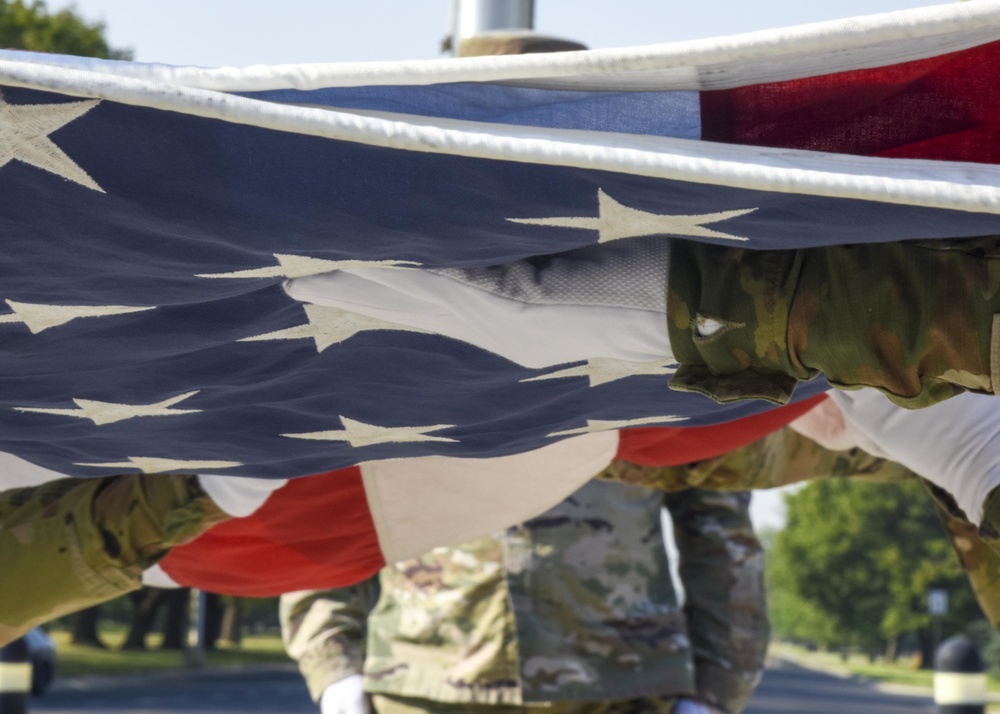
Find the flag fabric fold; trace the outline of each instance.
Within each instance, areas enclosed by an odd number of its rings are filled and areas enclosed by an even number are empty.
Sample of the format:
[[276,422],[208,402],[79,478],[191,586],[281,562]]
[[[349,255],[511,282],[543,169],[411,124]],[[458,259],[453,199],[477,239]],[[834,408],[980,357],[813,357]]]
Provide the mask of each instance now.
[[[548,56],[214,70],[77,59],[15,52],[0,52],[0,235],[1,334],[0,449],[60,473],[91,477],[123,472],[199,471],[285,479],[387,459],[500,457],[553,445],[567,436],[665,424],[700,427],[758,414],[771,407],[760,402],[721,406],[668,388],[670,365],[576,363],[532,369],[460,340],[299,302],[284,289],[286,282],[348,268],[400,271],[499,265],[607,243],[681,238],[767,249],[872,241],[943,238],[1000,233],[1000,167],[996,166],[1000,87],[990,81],[1000,64],[1000,2],[982,1],[703,42]],[[800,386],[796,399],[810,398],[828,387],[821,380]]]
[[576,436],[524,454],[488,459],[432,457],[371,462],[335,472],[292,480],[272,494],[253,514],[219,524],[191,543],[173,549],[159,566],[149,584],[190,586],[223,593],[247,596],[270,596],[301,589],[318,589],[348,585],[374,575],[385,564],[419,556],[435,547],[458,545],[541,514],[577,490],[617,459],[648,466],[679,465],[718,456],[747,444],[809,412],[826,397],[820,397],[726,424],[700,428],[651,427]]

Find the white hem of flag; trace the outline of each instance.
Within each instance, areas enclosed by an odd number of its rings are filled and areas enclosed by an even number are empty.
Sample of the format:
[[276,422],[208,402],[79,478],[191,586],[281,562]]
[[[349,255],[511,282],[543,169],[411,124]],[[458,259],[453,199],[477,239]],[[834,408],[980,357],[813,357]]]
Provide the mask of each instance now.
[[[352,113],[275,103],[177,84],[191,79],[184,68],[72,59],[37,59],[39,55],[0,52],[0,83],[103,99],[264,128],[402,150],[596,170],[757,190],[996,214],[1000,212],[1000,167],[968,163],[859,157],[813,152],[726,145],[682,139],[502,125],[401,115],[396,121]],[[783,52],[796,60],[777,64],[803,66],[797,54],[807,40],[826,46],[866,46],[865,63],[893,61],[903,45],[908,58],[920,53],[910,44],[927,42],[929,55],[940,51],[940,37],[968,39],[973,44],[1000,37],[1000,0],[979,1],[695,43],[684,43],[687,63],[724,59],[746,65],[752,57],[779,58]],[[637,69],[678,64],[674,44],[652,48],[576,54],[577,58],[538,57],[520,67],[522,78],[565,69],[633,72]],[[326,83],[356,78],[378,83],[391,76],[394,82],[414,74],[414,82],[460,80],[452,68],[457,61],[391,64],[398,70],[347,65],[336,71],[305,64],[296,68],[303,80],[296,85],[312,86],[320,75]],[[263,68],[217,71],[251,79],[262,75]],[[289,66],[267,70],[298,77]],[[824,66],[824,73],[843,68]],[[649,62],[635,59],[650,54]]]
[[635,47],[546,54],[427,60],[324,63],[215,68],[101,60],[19,51],[0,51],[0,77],[8,64],[28,63],[111,74],[139,80],[225,92],[246,92],[288,88],[306,90],[334,86],[421,85],[448,82],[526,82],[554,88],[597,88],[602,76],[612,75],[613,88],[716,89],[746,84],[745,79],[725,78],[713,69],[713,79],[684,72],[695,66],[710,67],[796,58],[771,75],[754,78],[752,82],[777,81],[914,60],[963,49],[1000,38],[1000,0],[979,0],[968,3],[954,3],[714,38]]
[[815,152],[719,144],[702,141],[599,132],[514,126],[416,117],[413,124],[307,107],[279,104],[209,91],[118,78],[102,74],[21,63],[14,68],[0,63],[0,84],[46,89],[77,96],[98,97],[124,103],[265,128],[401,150],[597,170],[755,190],[868,201],[985,213],[1000,213],[1000,167],[972,163],[862,157]]

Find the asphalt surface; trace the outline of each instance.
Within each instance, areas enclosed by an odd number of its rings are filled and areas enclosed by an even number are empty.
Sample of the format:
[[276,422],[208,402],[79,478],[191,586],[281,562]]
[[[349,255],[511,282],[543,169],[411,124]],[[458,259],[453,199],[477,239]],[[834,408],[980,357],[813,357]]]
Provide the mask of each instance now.
[[[100,712],[107,714],[318,714],[318,708],[313,705],[293,665],[276,665],[243,670],[176,672],[146,677],[88,677],[58,681],[46,696],[33,700],[30,711],[51,714],[71,714],[77,712]],[[771,665],[745,714],[933,714],[934,706],[929,697],[881,693],[874,684],[820,673],[783,663]]]
[[798,714],[933,714],[936,710],[932,699],[928,696],[911,696],[884,692],[874,683],[817,672],[782,662],[770,663],[761,683],[744,714],[777,714],[791,712]]
[[30,713],[69,714],[77,712],[100,712],[107,714],[318,714],[318,708],[312,702],[294,664],[228,670],[180,671],[143,677],[83,677],[57,681],[46,695],[32,701]]

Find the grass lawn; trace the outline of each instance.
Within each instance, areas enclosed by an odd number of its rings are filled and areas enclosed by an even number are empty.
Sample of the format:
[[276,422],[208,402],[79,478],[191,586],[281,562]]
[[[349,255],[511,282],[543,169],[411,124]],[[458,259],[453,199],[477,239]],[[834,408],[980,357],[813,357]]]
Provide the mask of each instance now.
[[[98,674],[137,675],[159,670],[183,668],[185,664],[183,653],[175,651],[162,651],[157,649],[160,637],[152,634],[147,641],[149,649],[145,651],[121,651],[117,649],[126,636],[124,631],[101,632],[101,639],[110,647],[106,650],[71,645],[67,631],[50,633],[57,645],[58,655],[58,676],[63,677]],[[243,666],[257,664],[291,662],[284,651],[280,637],[273,635],[247,635],[238,649],[222,646],[215,651],[206,653],[206,666]]]

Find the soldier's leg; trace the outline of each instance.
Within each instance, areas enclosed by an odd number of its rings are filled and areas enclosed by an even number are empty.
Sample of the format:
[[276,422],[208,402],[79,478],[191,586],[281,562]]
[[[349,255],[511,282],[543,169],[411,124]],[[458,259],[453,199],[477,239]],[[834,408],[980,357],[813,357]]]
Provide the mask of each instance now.
[[994,370],[1000,370],[1000,356],[992,354],[996,317],[1000,309],[1000,241],[995,236],[973,239],[837,246],[795,251],[756,251],[676,241],[671,259],[668,302],[668,327],[675,356],[682,365],[670,386],[704,393],[721,401],[756,397],[781,402],[788,399],[797,381],[823,374],[834,386],[878,388],[900,406],[922,408],[965,390],[996,393]]
[[162,558],[172,546],[188,542],[213,525],[229,517],[204,493],[195,476],[149,475],[130,475],[97,479],[65,479],[30,488],[14,489],[0,493],[0,644],[8,642],[39,623],[105,601],[141,586],[141,572]]
[[[670,491],[692,488],[731,490],[770,488],[816,479],[844,477],[857,477],[872,481],[893,482],[919,478],[915,473],[898,463],[869,455],[860,449],[845,451],[831,451],[787,427],[749,445],[719,457],[688,465],[662,468],[639,466],[620,461],[612,464],[599,477]],[[1000,631],[1000,489],[994,490],[986,500],[980,527],[973,524],[951,495],[941,488],[923,481],[938,508],[940,516],[984,613],[995,627]]]

